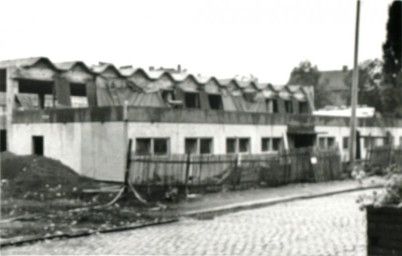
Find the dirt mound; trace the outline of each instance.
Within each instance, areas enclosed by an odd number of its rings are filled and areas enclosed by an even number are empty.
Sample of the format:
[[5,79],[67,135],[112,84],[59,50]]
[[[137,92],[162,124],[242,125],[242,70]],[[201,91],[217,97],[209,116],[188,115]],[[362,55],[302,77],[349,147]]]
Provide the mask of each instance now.
[[82,189],[89,188],[94,188],[98,187],[98,182],[77,174],[71,169],[60,162],[46,157],[33,155],[17,156],[10,153],[6,153],[4,158],[2,152],[1,157],[1,197],[14,198],[40,199],[65,198],[77,198],[81,193]]

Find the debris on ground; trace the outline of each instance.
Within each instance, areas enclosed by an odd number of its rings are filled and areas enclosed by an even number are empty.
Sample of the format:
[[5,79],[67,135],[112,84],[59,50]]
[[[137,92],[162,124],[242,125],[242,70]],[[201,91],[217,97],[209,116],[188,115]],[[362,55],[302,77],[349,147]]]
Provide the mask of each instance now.
[[40,236],[64,233],[70,234],[82,230],[96,230],[148,223],[158,221],[160,217],[147,215],[149,206],[137,201],[133,195],[122,196],[123,184],[112,184],[93,180],[79,175],[70,168],[58,161],[50,158],[34,155],[17,156],[9,152],[2,152],[0,156],[1,160],[1,228],[0,235],[1,239],[23,236],[36,235]]

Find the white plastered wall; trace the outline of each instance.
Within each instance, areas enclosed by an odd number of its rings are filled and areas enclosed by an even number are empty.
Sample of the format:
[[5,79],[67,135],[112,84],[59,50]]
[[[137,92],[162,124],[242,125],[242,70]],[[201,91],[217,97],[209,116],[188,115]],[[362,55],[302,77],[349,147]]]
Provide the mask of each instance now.
[[21,155],[32,154],[32,136],[44,136],[44,154],[45,156],[59,160],[64,164],[68,166],[78,173],[82,175],[101,180],[116,181],[123,181],[124,177],[125,161],[127,148],[126,139],[126,135],[123,122],[110,122],[98,123],[48,123],[12,124],[12,136],[10,142],[10,151]]

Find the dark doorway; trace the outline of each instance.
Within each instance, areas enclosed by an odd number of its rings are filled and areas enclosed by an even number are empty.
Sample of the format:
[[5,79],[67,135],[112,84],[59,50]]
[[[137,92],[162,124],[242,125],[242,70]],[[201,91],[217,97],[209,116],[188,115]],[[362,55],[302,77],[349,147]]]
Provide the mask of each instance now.
[[294,146],[294,148],[310,147],[314,146],[314,143],[316,139],[316,135],[314,134],[288,134],[289,138],[293,140]]
[[0,132],[1,133],[0,140],[0,152],[6,151],[7,149],[7,131],[3,129]]
[[44,140],[43,136],[32,136],[33,154],[38,155],[43,155],[44,153]]

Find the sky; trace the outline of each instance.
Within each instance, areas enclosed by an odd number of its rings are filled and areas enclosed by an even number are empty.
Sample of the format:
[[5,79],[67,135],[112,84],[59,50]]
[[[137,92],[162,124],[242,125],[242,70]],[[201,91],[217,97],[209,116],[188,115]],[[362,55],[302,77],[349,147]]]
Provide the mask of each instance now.
[[[0,60],[40,56],[48,57],[54,62],[80,60],[89,65],[95,64],[100,61],[113,63],[117,66],[131,65],[135,67],[147,68],[151,66],[175,67],[179,64],[191,73],[220,78],[227,78],[252,75],[259,78],[259,82],[269,82],[273,84],[284,84],[288,81],[291,70],[303,60],[309,60],[321,70],[340,70],[344,65],[353,68],[353,60],[356,7],[356,0],[143,0],[139,1],[131,0],[0,0],[1,13],[0,18]],[[391,0],[362,0],[361,4],[359,62],[382,57],[382,45],[385,40],[388,9]]]

